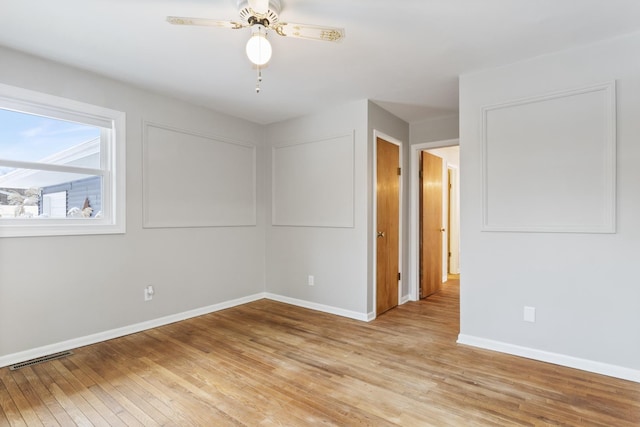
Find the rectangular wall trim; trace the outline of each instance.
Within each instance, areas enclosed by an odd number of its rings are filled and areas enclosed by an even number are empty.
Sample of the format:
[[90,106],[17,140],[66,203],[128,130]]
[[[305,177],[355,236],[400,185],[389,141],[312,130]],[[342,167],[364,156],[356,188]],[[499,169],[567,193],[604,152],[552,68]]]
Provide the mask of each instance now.
[[276,146],[272,150],[272,225],[281,226],[332,227],[354,228],[355,192],[355,135],[353,131],[346,134],[307,142]]
[[256,146],[196,132],[153,123],[145,122],[143,144],[143,224],[144,228],[191,227],[255,226],[257,205],[256,168]]
[[482,107],[482,171],[483,231],[615,233],[616,208],[616,95],[615,81]]

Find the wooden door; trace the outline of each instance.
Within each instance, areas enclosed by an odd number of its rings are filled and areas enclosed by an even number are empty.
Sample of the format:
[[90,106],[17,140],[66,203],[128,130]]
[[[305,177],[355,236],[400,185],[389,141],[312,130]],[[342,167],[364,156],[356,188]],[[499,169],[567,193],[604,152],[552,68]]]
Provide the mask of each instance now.
[[378,315],[398,305],[399,261],[399,196],[400,192],[399,159],[399,146],[377,137],[376,186],[377,213],[376,262],[377,267],[376,276],[376,314]]
[[440,290],[442,282],[443,264],[442,256],[443,248],[443,235],[444,231],[443,224],[443,175],[442,158],[423,151],[421,158],[421,174],[420,209],[421,228],[420,249],[420,298],[424,298]]

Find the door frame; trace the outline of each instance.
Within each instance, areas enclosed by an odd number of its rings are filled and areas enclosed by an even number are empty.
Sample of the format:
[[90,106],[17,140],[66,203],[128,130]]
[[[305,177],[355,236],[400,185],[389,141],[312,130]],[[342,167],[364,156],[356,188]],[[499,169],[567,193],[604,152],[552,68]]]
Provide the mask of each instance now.
[[452,146],[459,146],[459,138],[416,144],[410,146],[410,163],[409,167],[410,179],[409,230],[409,237],[408,282],[408,298],[412,301],[419,301],[419,269],[420,265],[419,236],[419,199],[420,183],[419,179],[420,163],[420,152],[427,150]]
[[[372,221],[370,233],[372,244],[372,258],[373,258],[371,275],[373,284],[372,293],[373,298],[372,315],[368,316],[373,321],[377,316],[377,223],[377,139],[380,138],[399,147],[399,167],[403,167],[403,142],[379,131],[375,129],[373,131],[373,145],[372,180],[373,184],[372,191]],[[404,227],[403,220],[403,212],[404,174],[407,172],[403,172],[399,179],[399,214],[398,223],[399,227],[398,252],[398,265],[401,278],[398,282],[398,306],[403,304],[408,301],[402,298],[402,284],[406,279],[403,269],[403,231]]]

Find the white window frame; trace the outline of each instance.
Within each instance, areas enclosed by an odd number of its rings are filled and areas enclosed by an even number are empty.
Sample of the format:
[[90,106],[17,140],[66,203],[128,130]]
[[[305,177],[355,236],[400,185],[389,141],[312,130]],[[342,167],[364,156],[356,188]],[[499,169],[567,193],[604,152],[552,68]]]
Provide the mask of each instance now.
[[2,84],[0,84],[0,108],[36,115],[77,122],[102,128],[100,139],[100,169],[0,159],[0,166],[37,170],[78,173],[102,177],[102,218],[78,219],[66,218],[62,219],[46,218],[0,218],[0,237],[106,234],[125,234],[125,204],[126,196],[125,173],[125,113],[73,100]]

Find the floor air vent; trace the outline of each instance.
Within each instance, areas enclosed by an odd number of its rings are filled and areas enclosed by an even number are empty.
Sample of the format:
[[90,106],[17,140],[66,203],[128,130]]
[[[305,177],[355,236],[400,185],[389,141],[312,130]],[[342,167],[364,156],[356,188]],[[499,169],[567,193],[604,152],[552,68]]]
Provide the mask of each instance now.
[[37,358],[27,361],[15,364],[9,367],[10,370],[17,370],[26,367],[31,366],[49,361],[66,357],[74,353],[71,351],[65,351],[45,356]]

